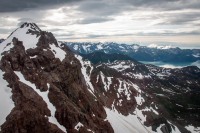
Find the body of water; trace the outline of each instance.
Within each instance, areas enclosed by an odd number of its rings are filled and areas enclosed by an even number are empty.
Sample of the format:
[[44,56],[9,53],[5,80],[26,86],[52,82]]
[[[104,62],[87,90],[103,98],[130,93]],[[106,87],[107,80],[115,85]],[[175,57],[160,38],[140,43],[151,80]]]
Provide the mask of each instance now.
[[157,61],[153,62],[143,61],[139,61],[142,63],[146,64],[150,64],[161,67],[170,68],[180,68],[188,66],[196,66],[200,68],[200,60],[199,60],[195,62],[190,63],[192,62],[175,63],[167,63],[169,62],[165,63],[167,62]]

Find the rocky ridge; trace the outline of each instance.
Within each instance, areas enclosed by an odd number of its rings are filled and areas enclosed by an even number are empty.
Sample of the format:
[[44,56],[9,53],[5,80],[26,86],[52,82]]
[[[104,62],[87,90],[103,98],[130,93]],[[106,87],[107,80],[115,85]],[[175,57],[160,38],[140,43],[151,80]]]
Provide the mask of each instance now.
[[0,43],[2,43],[4,40],[5,39],[0,39]]
[[[15,36],[10,43],[1,45],[4,46],[1,61],[1,70],[5,73],[1,76],[8,82],[8,86],[12,89],[12,99],[14,102],[15,106],[7,117],[5,122],[1,126],[1,133],[23,132],[32,133],[38,132],[42,133],[57,132],[69,132],[114,132],[108,122],[103,120],[106,118],[106,113],[103,108],[102,103],[96,100],[94,96],[88,91],[80,69],[81,67],[79,62],[69,50],[68,48],[60,46],[51,33],[39,30],[35,24],[31,23],[25,23],[10,36]],[[33,40],[26,40],[27,44],[19,40],[16,32],[20,32],[20,37],[23,33],[27,36],[35,37],[34,39],[39,41],[33,45],[28,42]],[[80,122],[82,126],[77,126]],[[61,53],[65,53],[60,57]],[[7,43],[8,39],[4,42]]]

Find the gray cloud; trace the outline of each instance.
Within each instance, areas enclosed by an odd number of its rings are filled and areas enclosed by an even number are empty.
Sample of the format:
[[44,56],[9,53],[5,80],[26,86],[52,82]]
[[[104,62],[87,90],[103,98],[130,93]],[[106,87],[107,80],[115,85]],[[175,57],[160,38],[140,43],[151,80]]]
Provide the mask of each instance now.
[[76,34],[73,32],[64,32],[62,33],[56,33],[53,35],[60,37],[73,36]]
[[120,4],[121,2],[117,0],[113,2],[111,1],[99,0],[101,1],[95,0],[89,0],[87,1],[81,2],[79,5],[78,10],[84,13],[89,14],[93,14],[101,16],[114,15],[120,13],[125,10],[130,9],[128,4]]
[[75,37],[72,35],[76,35],[74,33],[70,34],[72,33],[60,34],[60,36],[59,34],[60,38],[64,39],[62,38],[69,39],[91,39],[100,38],[109,37],[107,38],[112,37],[118,37],[133,36],[175,36],[180,35],[178,36],[191,35],[200,35],[200,30],[197,30],[185,32],[179,32],[169,31],[170,30],[163,32],[159,33],[155,32],[148,33],[140,32],[131,34],[131,33],[114,34],[109,35],[107,34],[88,34],[85,36],[81,36],[81,34],[79,34],[79,37]]
[[[16,27],[26,21],[34,22],[43,30],[47,30],[54,33],[56,37],[62,38],[75,39],[106,38],[108,37],[113,38],[121,36],[165,36],[188,35],[200,35],[198,30],[197,30],[200,24],[200,1],[198,0],[177,0],[2,0],[0,6],[0,34],[8,34],[12,32],[14,27]],[[132,32],[135,34],[126,34]],[[55,9],[57,10],[50,10]]]
[[188,0],[125,0],[125,2],[132,6],[146,9],[161,10],[173,10],[190,9],[198,9],[200,8],[200,4],[198,0],[190,0],[188,3]]
[[116,37],[131,36],[173,36],[180,35],[178,36],[191,35],[200,35],[200,30],[196,30],[185,32],[186,31],[182,32],[178,32],[170,31],[169,30],[164,32],[159,33],[155,32],[145,33],[144,32],[132,33],[133,34],[129,33],[115,34],[110,35],[102,34],[96,35],[98,34],[89,34],[85,37],[83,38],[89,38],[87,39],[91,38],[95,38],[110,37]]
[[[200,11],[198,12],[192,12],[182,13],[166,14],[159,16],[163,18],[164,22],[160,23],[161,24],[165,24],[178,25],[182,24],[191,23],[197,21],[199,21],[200,19]],[[200,23],[200,22],[196,22],[199,23]]]
[[20,26],[25,22],[34,22],[34,20],[30,18],[21,18],[17,21],[19,21],[18,26]]
[[101,23],[114,20],[113,18],[103,17],[87,17],[83,19],[78,21],[79,24],[86,24],[97,23]]
[[0,28],[0,34],[10,34],[12,32],[10,31],[16,30],[14,28],[10,29],[4,28]]
[[10,12],[21,11],[28,10],[36,8],[52,8],[58,6],[60,6],[64,4],[74,2],[79,1],[81,0],[1,0],[0,8],[0,12]]
[[[190,3],[186,0],[122,0],[113,0],[109,1],[105,0],[28,0],[30,1],[24,0],[3,0],[0,5],[0,12],[20,11],[28,10],[24,13],[27,21],[29,20],[33,22],[39,23],[43,22],[52,25],[60,25],[81,24],[100,23],[113,20],[111,19],[118,15],[128,11],[141,10],[139,11],[146,10],[161,11],[189,9],[200,9],[200,2],[197,0],[190,0]],[[46,21],[41,19],[45,16],[49,16],[52,14],[47,14],[44,9],[53,8],[57,7],[63,7],[63,11],[61,11],[72,18],[66,18],[64,23],[58,20],[57,22],[51,21]],[[180,14],[176,15],[177,14],[172,14],[172,16],[165,16],[169,18],[167,18],[165,24],[177,23],[181,23],[185,21],[193,21],[199,18],[200,15],[194,13],[195,16],[185,15],[180,16]],[[75,14],[70,14],[72,10],[64,8],[66,3],[70,6],[75,6],[78,8],[72,9],[78,12],[77,17],[79,17],[82,19],[72,20]],[[25,18],[21,18],[20,22],[25,22]],[[31,13],[33,9],[37,9],[37,12]],[[28,19],[29,17],[37,19],[36,20]],[[148,19],[146,18],[141,18],[142,19]],[[162,15],[158,17],[163,17]]]
[[[111,21],[108,19],[103,19],[106,18],[112,18],[126,12],[137,11],[145,11],[147,10],[161,12],[166,12],[166,14],[164,14],[156,16],[150,15],[145,18],[143,17],[145,16],[141,15],[141,18],[136,18],[138,21],[138,19],[145,20],[150,19],[148,20],[163,19],[163,23],[159,23],[162,24],[181,24],[194,21],[199,20],[200,15],[200,12],[190,13],[172,13],[168,14],[168,11],[172,11],[191,10],[196,10],[200,9],[200,2],[197,0],[190,0],[190,3],[186,0],[122,0],[114,0],[110,1],[104,0],[87,0],[79,3],[78,6],[77,10],[81,12],[83,17],[84,15],[85,17],[82,22],[79,21],[80,24],[94,23],[98,22],[99,23],[106,21]],[[93,15],[94,16],[98,19],[93,19]]]
[[105,34],[86,34],[88,35],[83,34],[86,36],[82,36],[80,33],[79,36],[76,37],[72,35],[76,35],[72,33],[73,34],[67,33],[69,34],[63,34],[60,36],[59,34],[59,38],[63,40],[64,39],[68,40],[69,39],[95,39],[107,37],[107,38],[112,37],[120,37],[127,36],[131,36],[134,34],[115,34],[111,35]]
[[92,13],[102,15],[108,15],[120,13],[123,11],[130,10],[134,10],[140,8],[148,8],[156,10],[159,9],[163,9],[167,10],[174,9],[174,10],[184,8],[197,8],[197,10],[200,6],[200,3],[196,0],[190,0],[190,2],[187,2],[187,0],[122,0],[113,0],[109,1],[105,0],[2,0],[0,6],[0,12],[12,12],[30,10],[35,9],[39,9],[43,10],[47,8],[54,8],[62,6],[66,4],[78,5],[78,10],[87,13],[91,14]]
[[109,35],[103,34],[105,35],[101,34],[102,35],[90,34],[85,37],[86,38],[96,38],[109,37],[119,37],[128,36],[132,36],[135,34],[129,34],[123,33],[125,34],[121,33],[123,34],[115,34]]
[[148,8],[156,10],[158,9],[167,10],[188,9],[199,9],[200,5],[199,1],[197,0],[190,0],[188,3],[188,0],[122,0],[109,0],[111,1],[103,0],[2,0],[0,6],[0,12],[12,12],[28,10],[35,9],[39,9],[37,8],[43,9],[50,8],[59,7],[65,4],[69,4],[78,5],[78,10],[89,13],[96,13],[104,15],[107,14],[115,14],[125,10],[132,10],[140,8]]
[[189,2],[186,0],[122,0],[113,0],[109,1],[105,0],[85,0],[87,1],[80,2],[79,5],[78,10],[84,12],[84,13],[100,15],[113,15],[125,12],[125,11],[144,10],[165,11],[171,10],[192,9],[199,9],[200,7],[200,2],[197,0],[190,0],[190,2]]
[[200,29],[198,30],[186,31],[178,32],[167,30],[160,33],[156,32],[152,32],[148,33],[140,32],[134,34],[134,35],[145,36],[175,36],[180,35],[178,36],[191,35],[200,35]]
[[88,36],[84,38],[95,38],[106,37],[108,35],[98,35],[92,34],[90,35],[86,35]]

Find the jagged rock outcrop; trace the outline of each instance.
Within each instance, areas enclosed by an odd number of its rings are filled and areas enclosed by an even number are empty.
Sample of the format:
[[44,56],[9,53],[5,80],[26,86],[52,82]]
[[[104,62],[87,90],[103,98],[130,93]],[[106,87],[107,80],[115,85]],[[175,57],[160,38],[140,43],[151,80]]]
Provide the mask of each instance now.
[[0,43],[2,43],[4,40],[5,39],[0,39]]
[[[71,52],[64,45],[61,49],[52,33],[34,30],[39,28],[36,25],[27,23],[22,25],[21,28],[30,27],[27,34],[36,35],[38,38],[37,48],[33,48],[25,49],[26,45],[15,37],[12,40],[10,44],[12,48],[2,53],[1,64],[1,69],[4,73],[4,78],[8,83],[13,92],[12,99],[15,104],[15,106],[7,117],[7,121],[1,126],[2,133],[15,132],[25,132],[29,133],[34,132],[47,132],[45,133],[54,132],[64,132],[55,125],[48,121],[49,117],[55,117],[60,124],[66,128],[68,132],[77,132],[74,128],[80,121],[83,125],[78,132],[91,132],[89,130],[96,132],[114,132],[108,122],[103,120],[106,118],[106,114],[100,101],[94,100],[96,99],[87,89],[81,73],[80,64]],[[24,79],[34,85],[39,92],[48,92],[48,100],[56,107],[55,116],[51,116],[51,112],[47,105],[46,101],[30,86],[24,83],[16,73],[21,73],[24,77]],[[55,57],[55,54],[59,54],[56,48],[65,53],[63,60]],[[52,45],[55,49],[51,49]]]

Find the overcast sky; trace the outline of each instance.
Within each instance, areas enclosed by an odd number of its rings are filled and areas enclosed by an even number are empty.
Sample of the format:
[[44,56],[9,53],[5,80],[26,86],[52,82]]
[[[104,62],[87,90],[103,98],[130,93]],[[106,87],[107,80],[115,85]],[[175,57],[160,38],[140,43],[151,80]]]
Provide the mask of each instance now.
[[46,30],[52,32],[56,36],[58,40],[69,41],[104,41],[148,43],[155,43],[164,42],[169,44],[171,43],[175,43],[187,46],[200,46],[200,0],[0,0],[0,38],[5,38],[22,23],[27,21],[30,22],[35,22],[42,30]]

